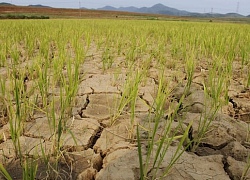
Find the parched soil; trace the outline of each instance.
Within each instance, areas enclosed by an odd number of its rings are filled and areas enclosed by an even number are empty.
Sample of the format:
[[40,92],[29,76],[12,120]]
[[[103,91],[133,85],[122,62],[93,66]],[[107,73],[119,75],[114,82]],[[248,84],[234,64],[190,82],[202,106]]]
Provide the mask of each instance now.
[[[28,14],[43,15],[50,16],[50,18],[131,18],[145,18],[148,16],[157,18],[158,17],[170,17],[170,16],[159,15],[145,14],[137,13],[125,12],[111,11],[93,10],[83,9],[79,10],[79,9],[59,8],[51,8],[45,7],[41,8],[37,7],[17,6],[0,6],[0,15],[9,14]],[[177,17],[172,17],[172,18],[177,19],[181,19]]]
[[[86,60],[81,66],[84,75],[80,83],[75,102],[70,116],[66,121],[68,129],[61,136],[62,142],[61,146],[62,156],[58,159],[53,156],[53,132],[46,114],[37,111],[31,119],[25,123],[23,134],[20,139],[20,146],[23,154],[29,157],[48,155],[51,166],[57,162],[59,171],[54,172],[53,167],[49,167],[58,179],[99,180],[138,180],[140,176],[140,170],[136,138],[136,124],[149,128],[154,122],[148,122],[148,116],[154,116],[152,109],[157,92],[159,71],[154,65],[154,60],[150,67],[150,72],[144,84],[139,89],[135,111],[135,122],[131,131],[131,112],[129,107],[125,107],[124,110],[113,124],[111,121],[123,92],[123,86],[126,79],[125,57],[121,56],[114,63],[110,69],[103,71],[101,55],[93,44],[88,54]],[[185,151],[180,158],[173,166],[168,175],[162,179],[183,179],[187,180],[220,179],[240,179],[246,167],[250,148],[249,140],[250,102],[250,90],[243,87],[242,80],[237,75],[241,66],[236,63],[233,70],[234,77],[229,88],[230,103],[224,106],[213,118],[209,129],[202,140],[198,148],[193,152]],[[196,137],[199,126],[199,122],[206,110],[204,93],[202,82],[207,76],[208,70],[203,71],[201,66],[202,60],[197,65],[191,87],[172,125],[172,129],[179,128],[178,124],[181,120],[185,127],[193,120],[191,136]],[[0,113],[1,126],[0,133],[3,137],[0,146],[1,151],[0,158],[1,162],[5,164],[13,179],[22,179],[22,170],[19,159],[15,159],[15,152],[10,136],[10,129],[4,108]],[[171,93],[171,97],[166,101],[164,117],[162,116],[156,138],[160,139],[163,125],[168,121],[167,116],[171,115],[171,108],[169,104],[177,104],[184,92],[184,87],[187,82],[183,64],[178,64],[175,70],[167,67],[164,75],[170,87],[174,87]],[[168,166],[172,156],[177,149],[178,141],[174,141],[169,148],[157,173],[159,177]],[[147,148],[148,130],[145,128],[140,130],[141,138],[142,158],[146,158]],[[39,160],[37,179],[48,179],[47,167],[43,161]],[[148,169],[148,178],[153,176],[155,169]],[[27,82],[27,92],[32,85],[32,77]],[[55,99],[60,96],[60,92],[52,92]],[[7,72],[2,68],[0,72],[3,77]],[[118,66],[120,71],[118,76],[114,75]],[[245,179],[250,179],[250,173],[246,173]]]

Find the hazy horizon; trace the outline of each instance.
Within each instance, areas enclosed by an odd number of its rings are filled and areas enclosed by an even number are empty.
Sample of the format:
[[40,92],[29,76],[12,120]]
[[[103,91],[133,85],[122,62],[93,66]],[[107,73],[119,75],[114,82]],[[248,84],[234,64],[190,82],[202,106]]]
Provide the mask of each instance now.
[[21,2],[17,0],[7,0],[3,2],[11,3],[17,5],[34,5],[39,4],[47,6],[55,7],[60,8],[75,8],[84,7],[89,9],[94,8],[94,9],[104,7],[104,6],[123,7],[133,6],[138,7],[150,7],[156,4],[160,3],[166,6],[174,8],[181,10],[184,10],[192,12],[207,13],[224,13],[222,14],[229,13],[238,13],[244,15],[250,15],[250,0],[222,0],[218,1],[214,0],[205,0],[201,1],[197,0],[188,0],[190,1],[182,0],[168,1],[160,0],[156,1],[148,0],[138,0],[136,1],[128,0],[125,2],[121,0],[99,0],[98,2],[94,2],[91,0],[83,0],[85,1],[73,0],[74,1],[66,0],[61,1],[59,0],[51,0],[53,1],[45,0],[25,0]]

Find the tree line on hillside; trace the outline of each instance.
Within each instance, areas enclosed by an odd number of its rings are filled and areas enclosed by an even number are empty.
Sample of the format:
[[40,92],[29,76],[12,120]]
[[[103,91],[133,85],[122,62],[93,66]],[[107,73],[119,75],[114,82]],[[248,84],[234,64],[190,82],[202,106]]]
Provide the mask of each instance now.
[[40,16],[32,15],[31,16],[23,15],[17,15],[10,14],[6,15],[0,15],[0,19],[49,19],[49,16],[42,16],[44,15]]

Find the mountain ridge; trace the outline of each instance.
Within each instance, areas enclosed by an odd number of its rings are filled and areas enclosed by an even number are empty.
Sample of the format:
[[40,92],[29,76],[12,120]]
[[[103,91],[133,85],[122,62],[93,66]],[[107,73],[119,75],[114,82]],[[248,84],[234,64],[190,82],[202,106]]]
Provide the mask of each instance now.
[[[80,9],[99,10],[113,11],[124,12],[142,13],[151,14],[158,14],[162,15],[179,16],[195,17],[216,18],[250,18],[250,14],[245,16],[237,13],[228,13],[224,14],[218,13],[206,13],[190,12],[185,10],[181,10],[174,8],[166,6],[160,3],[156,4],[151,7],[139,7],[139,8],[134,6],[122,7],[117,8],[112,6],[105,6],[101,8],[92,9],[83,7]],[[47,6],[40,4],[31,4],[26,6],[27,7],[46,8],[55,8],[53,7]],[[17,6],[14,4],[4,2],[0,2],[0,6]]]
[[16,6],[14,4],[3,2],[2,3],[1,1],[0,6]]
[[164,5],[160,3],[159,3],[157,4],[156,4],[151,7],[142,7],[138,8],[133,6],[126,7],[122,7],[116,8],[112,6],[105,6],[101,8],[97,8],[97,10],[101,10],[118,11],[134,12],[141,13],[161,14],[165,15],[180,16],[200,17],[228,17],[232,18],[233,17],[237,18],[244,17],[250,17],[250,14],[249,16],[245,16],[237,13],[228,13],[224,14],[218,13],[203,13],[191,12],[174,8],[169,7]]
[[45,6],[40,4],[33,4],[35,5],[32,4],[27,6],[31,7],[44,8],[53,8],[49,6]]

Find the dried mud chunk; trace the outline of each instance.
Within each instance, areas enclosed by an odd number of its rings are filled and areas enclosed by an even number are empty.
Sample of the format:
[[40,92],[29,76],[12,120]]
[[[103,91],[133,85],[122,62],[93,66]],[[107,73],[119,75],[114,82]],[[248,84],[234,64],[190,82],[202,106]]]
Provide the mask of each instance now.
[[[228,176],[224,170],[223,157],[222,155],[213,155],[201,157],[185,152],[184,152],[180,158],[173,166],[173,171],[170,171],[164,179],[168,180],[169,179],[188,179],[192,180],[211,179],[218,179],[229,180]],[[164,162],[161,164],[160,168],[157,173],[156,177],[161,177],[164,173],[169,165],[171,158],[176,151],[178,147],[172,147],[170,146],[165,156]],[[153,170],[148,174],[152,176],[155,171]]]
[[26,123],[25,127],[25,131],[24,132],[25,136],[32,137],[41,137],[45,139],[49,139],[52,135],[51,128],[51,124],[50,126],[48,118],[44,117],[45,118],[39,118],[31,122]]
[[[229,156],[227,159],[228,166],[227,170],[229,175],[231,179],[238,180],[240,180],[242,176],[242,174],[245,170],[246,166],[247,168],[247,163],[235,160],[235,159]],[[246,174],[244,179],[250,179],[250,172],[246,172],[248,173]]]
[[94,147],[94,148],[97,152],[101,152],[104,154],[105,154],[110,151],[112,152],[113,150],[121,148],[127,147],[131,144],[130,143],[125,141],[126,136],[127,138],[128,133],[126,128],[125,123],[120,123],[122,124],[115,126],[110,127],[112,128],[107,128],[103,131],[101,136],[97,141]]
[[203,140],[202,139],[202,143],[208,144],[209,145],[215,149],[220,149],[227,145],[229,142],[234,140],[234,138],[227,133],[227,129],[223,127],[214,125],[211,125],[207,134]]
[[22,136],[19,138],[22,154],[24,154],[34,156],[38,156],[36,155],[43,156],[44,154],[47,155],[51,155],[53,153],[52,150],[53,149],[52,146],[53,146],[52,142],[41,140],[43,139],[35,138],[34,138]]
[[138,98],[135,105],[135,111],[138,112],[148,112],[150,108],[150,107],[146,102],[141,99]]
[[78,175],[77,180],[95,180],[95,176],[97,172],[97,170],[93,168],[89,168],[83,172],[82,173]]
[[77,152],[70,152],[66,153],[64,157],[65,163],[66,164],[71,165],[73,170],[76,174],[78,174],[82,172],[91,167],[91,163],[94,155],[94,151],[92,149],[88,149],[88,150]]
[[199,156],[203,156],[216,155],[221,154],[221,151],[220,150],[216,150],[208,147],[197,147],[195,151],[195,155],[196,154]]
[[9,120],[8,117],[7,118],[4,114],[2,118],[0,113],[0,127],[2,127],[7,124]]
[[95,154],[93,160],[92,159],[93,168],[97,170],[98,171],[100,171],[102,168],[103,163],[103,159],[101,155],[99,154]]
[[[178,86],[180,87],[176,87],[173,92],[174,93],[174,97],[179,100],[180,100],[183,95],[185,91],[185,87],[183,86]],[[190,92],[187,93],[190,94]]]
[[3,142],[8,141],[6,140],[11,138],[10,127],[9,123],[5,125],[0,129],[0,142]]
[[248,134],[249,134],[248,128],[248,124],[244,122],[240,121],[238,121],[234,119],[227,115],[222,114],[218,114],[213,123],[218,125],[219,126],[223,127],[227,129],[227,133],[235,139],[240,142],[245,141],[250,141]]
[[85,95],[81,96],[76,96],[75,100],[75,104],[72,108],[72,114],[74,117],[81,118],[81,112],[82,114],[84,109],[85,110],[88,105],[89,95]]
[[87,117],[91,117],[99,119],[104,119],[108,118],[112,115],[113,115],[116,108],[116,105],[119,101],[119,97],[121,97],[117,94],[92,94],[94,95],[90,95],[89,100],[90,98],[90,102],[87,107],[83,112]]
[[186,90],[184,85],[181,85],[177,87],[173,90],[174,97],[179,100],[181,99],[181,97],[185,94],[183,93],[187,93],[185,95],[185,97],[187,97],[194,93],[194,94],[198,92],[198,93],[203,92],[204,95],[204,92],[199,90],[201,89],[199,85],[195,84],[191,84],[191,86],[189,90],[190,91],[185,92],[185,90]]
[[113,82],[113,75],[106,74],[104,75],[93,75],[92,78],[89,78],[81,82],[79,86],[78,95],[82,95],[88,93],[93,93],[93,89],[94,91],[94,93],[120,93],[117,89],[117,87],[112,86]]
[[245,98],[244,97],[240,98],[234,98],[234,101],[233,101],[235,105],[234,104],[233,108],[229,106],[228,109],[228,113],[235,118],[245,122],[250,122],[250,109],[249,98]]
[[246,162],[247,160],[248,155],[250,152],[250,150],[247,149],[243,146],[242,146],[240,142],[235,141],[230,143],[227,146],[222,149],[221,150],[222,154],[226,156],[230,156],[234,158],[234,159],[238,161],[242,161]]
[[71,148],[74,150],[76,149],[81,150],[88,148],[91,139],[96,133],[99,129],[99,125],[100,126],[97,120],[93,119],[86,118],[84,119],[78,120],[78,119],[68,123],[69,128],[70,132],[68,130],[67,133],[63,134],[62,139],[64,140],[64,144],[63,145],[64,149]]
[[[34,138],[22,136],[19,138],[20,145],[20,149],[22,154],[33,156],[38,156],[36,155],[42,156],[44,152],[44,154],[48,155],[52,154],[52,150],[51,152],[52,147],[52,143],[48,141],[45,141],[41,139],[37,138]],[[4,157],[11,158],[12,158],[16,156],[15,151],[12,140],[7,140],[7,141],[1,144],[0,145],[1,154],[0,155],[0,160],[2,161],[7,159]]]
[[165,177],[161,178],[163,180],[195,180],[192,176],[183,170],[180,170],[175,167],[173,167],[169,174]]
[[0,163],[5,164],[7,163],[8,159],[14,158],[16,156],[15,151],[15,150],[12,140],[8,140],[0,144]]
[[185,99],[184,98],[183,105],[184,108],[186,112],[187,111],[191,113],[197,113],[210,112],[211,108],[211,103],[210,105],[211,99],[205,96],[204,91],[197,90],[193,92]]
[[[139,173],[139,169],[138,154],[136,149],[132,150],[128,149],[120,149],[111,153],[104,158],[104,163],[103,167],[104,167],[96,176],[96,180],[123,180],[136,180],[136,178]],[[138,171],[135,170],[137,169]]]
[[[231,124],[231,126],[227,125],[229,126],[223,124],[224,122],[217,121],[213,120],[211,123],[209,128],[205,134],[203,139],[201,143],[208,145],[208,147],[215,149],[219,149],[222,148],[228,144],[229,142],[234,140],[234,137],[228,132],[234,130],[234,128]],[[202,114],[195,113],[191,113],[187,112],[186,114],[185,112],[184,121],[182,121],[188,124],[192,121],[193,121],[193,125],[192,126],[194,130],[193,137],[196,138],[199,128],[199,124],[204,123],[206,119],[202,118],[204,117],[200,117],[201,115]],[[209,121],[209,120],[210,119],[206,120]],[[230,127],[230,131],[229,129]]]

